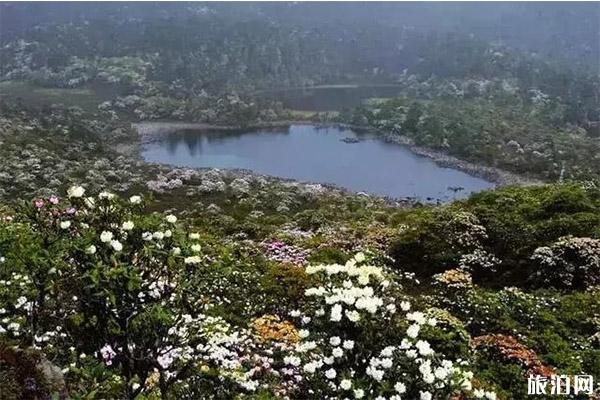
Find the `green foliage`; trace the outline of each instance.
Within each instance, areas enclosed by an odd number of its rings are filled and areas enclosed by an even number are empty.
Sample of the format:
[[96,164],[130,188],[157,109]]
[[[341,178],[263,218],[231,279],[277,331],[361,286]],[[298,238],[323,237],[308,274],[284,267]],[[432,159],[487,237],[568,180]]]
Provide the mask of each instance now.
[[55,387],[50,383],[42,371],[40,362],[41,356],[38,352],[31,350],[24,351],[12,348],[2,341],[0,343],[0,389],[0,400],[34,399],[46,397],[52,395],[57,395],[65,388]]
[[525,188],[507,188],[475,194],[469,199],[444,208],[419,211],[400,218],[408,227],[401,232],[391,244],[389,253],[398,268],[414,272],[422,276],[429,276],[464,263],[464,257],[479,249],[478,255],[482,255],[481,251],[494,256],[500,263],[494,267],[493,281],[490,274],[491,270],[483,263],[473,271],[480,284],[523,286],[534,284],[529,280],[536,272],[543,276],[545,272],[531,258],[537,248],[551,245],[566,235],[597,238],[600,227],[600,199],[597,189],[584,187],[575,183]]
[[514,399],[528,399],[526,380],[523,369],[517,365],[511,364],[504,364],[500,363],[494,358],[485,353],[480,353],[477,358],[475,363],[476,367],[479,372],[478,376],[481,380],[492,383],[497,390],[499,398]]
[[[369,125],[393,139],[400,135],[408,139],[417,145],[439,150],[462,159],[504,169],[525,175],[540,177],[547,180],[556,180],[564,178],[583,179],[597,179],[600,166],[598,142],[580,130],[553,120],[541,106],[525,103],[515,95],[504,93],[501,87],[486,97],[480,96],[472,100],[456,94],[452,99],[438,98],[439,94],[430,98],[416,98],[407,94],[398,98],[355,109],[354,114],[348,117],[353,123],[364,122],[359,125]],[[500,99],[503,95],[513,97],[509,104],[503,104]],[[552,105],[558,108],[560,100],[556,99]],[[439,83],[438,91],[446,87],[444,83]],[[428,91],[436,91],[428,87]]]
[[[472,337],[491,334],[513,335],[538,355],[541,361],[563,373],[595,372],[599,365],[595,342],[599,326],[600,298],[596,290],[561,292],[555,290],[529,291],[533,253],[542,246],[553,246],[563,232],[581,235],[597,232],[598,190],[575,183],[523,188],[513,187],[478,194],[467,200],[440,207],[402,209],[360,205],[366,200],[325,198],[298,203],[297,210],[286,215],[249,213],[247,201],[223,203],[224,209],[194,212],[187,230],[143,209],[141,205],[128,204],[104,192],[92,204],[83,197],[69,200],[46,198],[13,211],[5,208],[0,238],[0,254],[11,262],[0,277],[16,289],[0,289],[0,304],[19,328],[6,328],[9,342],[27,348],[33,341],[60,326],[69,331],[69,337],[50,336],[41,348],[60,366],[72,365],[64,378],[74,398],[90,396],[135,396],[137,383],[147,388],[142,397],[152,399],[164,393],[175,398],[210,390],[216,398],[232,398],[241,393],[232,380],[221,381],[222,367],[183,361],[172,364],[187,385],[168,379],[167,370],[159,366],[156,352],[175,339],[171,334],[189,314],[193,344],[202,343],[213,328],[195,322],[195,318],[216,318],[218,329],[245,329],[252,320],[265,315],[288,316],[290,311],[306,308],[306,289],[320,285],[292,260],[263,249],[274,238],[280,238],[274,248],[284,252],[307,248],[311,264],[345,264],[356,247],[368,248],[371,259],[385,262],[386,238],[394,238],[387,250],[394,259],[390,276],[406,284],[406,291],[395,294],[428,309],[426,315],[437,320],[435,330],[424,326],[420,336],[449,357],[475,360],[474,373],[484,387],[494,386],[499,394],[522,393],[522,369],[484,352],[471,359],[470,342]],[[474,284],[453,288],[433,285],[432,275],[456,267],[473,274]],[[125,340],[139,349],[129,354],[118,349]],[[106,244],[100,239],[103,231],[112,231],[114,237]],[[409,327],[400,325],[388,331],[400,335]],[[102,354],[108,345],[117,354],[106,359]],[[526,288],[496,290],[498,283]],[[392,335],[376,339],[390,343],[400,340]],[[269,398],[272,394],[256,391],[255,398]],[[179,283],[174,287],[161,285],[162,279]],[[486,254],[492,254],[499,260],[490,265]],[[2,379],[15,380],[11,372],[5,372]],[[90,255],[89,245],[95,245],[97,251]],[[250,225],[258,228],[249,237]],[[131,220],[132,228],[122,224]]]

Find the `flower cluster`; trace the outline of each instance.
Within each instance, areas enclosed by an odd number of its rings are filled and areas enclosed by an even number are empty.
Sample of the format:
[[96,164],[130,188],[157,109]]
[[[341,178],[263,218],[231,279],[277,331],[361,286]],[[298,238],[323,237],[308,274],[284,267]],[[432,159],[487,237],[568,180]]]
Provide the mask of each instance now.
[[451,233],[449,238],[458,248],[471,249],[480,248],[482,241],[488,237],[485,227],[481,225],[480,221],[474,214],[467,212],[458,212],[452,215],[447,227]]
[[[7,221],[9,230],[17,240],[22,236],[19,229],[37,237],[29,238],[22,262],[27,269],[0,282],[0,337],[21,345],[32,340],[36,348],[69,366],[63,369],[63,373],[74,373],[94,360],[110,370],[135,394],[150,389],[142,378],[158,374],[164,386],[174,386],[181,377],[181,371],[202,363],[213,362],[217,371],[227,371],[235,381],[248,388],[257,387],[251,378],[256,363],[262,365],[264,360],[252,348],[252,336],[232,328],[223,320],[200,313],[190,313],[189,309],[200,311],[208,305],[206,299],[192,290],[187,275],[190,264],[196,267],[203,259],[200,235],[194,232],[182,232],[175,215],[143,217],[141,213],[143,200],[141,196],[133,196],[124,201],[111,192],[103,191],[96,197],[89,197],[82,186],[71,186],[67,192],[67,201],[54,196],[35,201],[27,219],[19,223]],[[16,255],[8,253],[10,268],[17,270]],[[47,260],[41,256],[51,250],[58,256]],[[133,369],[123,367],[132,364],[134,360],[144,360]],[[67,347],[71,351],[60,353],[58,349]],[[99,327],[91,321],[105,321]],[[70,335],[65,334],[64,326],[68,327]]]
[[481,351],[485,350],[493,352],[496,356],[501,358],[506,361],[513,362],[520,365],[524,368],[524,376],[537,375],[549,377],[557,372],[554,369],[543,364],[535,352],[521,343],[514,337],[506,335],[497,334],[493,335],[486,335],[477,337],[473,339],[473,345]]
[[308,255],[309,255],[308,251],[299,247],[287,244],[281,241],[275,240],[271,241],[263,242],[262,246],[268,259],[280,263],[286,263],[294,265],[302,265],[306,264]]
[[[421,332],[436,328],[437,320],[419,311],[410,312],[411,304],[406,301],[398,302],[393,294],[398,288],[389,280],[381,268],[365,263],[365,254],[359,253],[344,265],[310,265],[306,267],[306,273],[320,279],[321,285],[307,289],[305,294],[310,300],[309,315],[295,314],[304,327],[299,332],[301,340],[295,347],[294,352],[284,359],[288,367],[283,372],[294,380],[302,382],[297,390],[304,394],[324,398],[365,398],[398,400],[402,398],[415,398],[425,400],[446,396],[463,391],[471,391],[471,373],[464,370],[462,361],[452,361],[435,351],[431,344],[421,336]],[[398,326],[405,326],[404,334],[398,333]]]
[[560,288],[584,288],[600,285],[600,240],[591,238],[563,237],[549,247],[540,247],[536,249],[531,258],[537,264],[536,269],[531,278],[541,285],[551,285]]
[[300,338],[297,330],[293,324],[288,321],[282,321],[277,315],[265,315],[252,321],[251,325],[254,331],[259,335],[260,339],[267,341],[272,341],[270,340],[281,342],[294,343],[298,342]]
[[30,334],[28,321],[30,321],[35,302],[31,293],[33,283],[30,277],[26,275],[13,272],[8,279],[0,280],[0,297],[3,303],[11,305],[10,308],[0,308],[0,335],[7,334],[17,338],[23,334]]
[[495,268],[500,264],[500,260],[492,254],[482,249],[475,249],[474,251],[468,254],[463,254],[459,261],[459,265],[461,269],[472,271],[484,271],[493,272],[497,269]]
[[469,288],[472,284],[472,277],[470,273],[462,268],[457,269],[453,269],[447,270],[442,273],[433,276],[434,282],[443,287],[447,287],[455,289]]

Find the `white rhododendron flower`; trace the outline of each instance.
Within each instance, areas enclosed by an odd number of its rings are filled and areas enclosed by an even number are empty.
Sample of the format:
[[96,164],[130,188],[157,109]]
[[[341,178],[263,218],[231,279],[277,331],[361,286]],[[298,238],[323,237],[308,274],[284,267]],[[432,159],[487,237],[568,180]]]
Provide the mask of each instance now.
[[424,314],[416,311],[416,312],[411,313],[407,314],[406,318],[409,320],[411,320],[418,324],[425,324],[427,320]]
[[331,312],[330,320],[334,322],[338,322],[341,321],[342,317],[342,306],[338,304],[337,304],[332,307]]
[[136,195],[129,197],[129,202],[132,204],[139,204],[143,201],[142,200],[141,196],[137,195]]
[[406,392],[406,387],[403,383],[399,382],[398,382],[394,385],[394,389],[400,394],[402,394]]
[[112,240],[110,243],[111,247],[116,251],[120,251],[123,249],[123,245],[117,240]]
[[67,194],[69,198],[79,198],[83,196],[85,192],[85,190],[83,187],[79,186],[72,186],[67,190]]
[[67,221],[69,220],[60,222],[60,228],[63,229],[68,229],[71,225],[71,221]]
[[109,231],[104,231],[100,234],[100,238],[101,242],[105,243],[109,243],[113,238],[113,233]]
[[347,379],[343,379],[340,383],[340,385],[341,389],[346,390],[350,390],[352,386],[352,385],[351,381]]
[[96,252],[96,247],[93,245],[91,245],[86,248],[86,252],[89,254],[95,254]]
[[416,338],[418,335],[420,330],[420,326],[418,324],[414,324],[408,327],[407,332],[406,332],[408,337],[412,338]]
[[123,222],[122,226],[121,224],[121,229],[122,229],[126,231],[132,230],[134,227],[134,223],[131,221],[125,221],[127,222]]
[[300,338],[307,338],[310,334],[308,330],[302,329],[298,331]]
[[109,200],[114,198],[115,196],[114,194],[106,191],[102,191],[104,192],[99,193],[98,198],[103,199],[107,199]]
[[174,215],[170,214],[165,217],[166,221],[173,224],[177,222],[177,217]]
[[189,256],[184,259],[184,263],[187,264],[197,264],[201,262],[202,261],[201,257],[197,256]]
[[430,345],[427,341],[419,340],[415,345],[421,356],[428,356],[433,354],[434,353]]
[[432,394],[430,392],[426,391],[421,391],[420,394],[420,400],[432,400]]
[[350,321],[355,322],[359,321],[360,319],[360,314],[356,311],[355,310],[349,311],[347,310],[345,313],[346,316]]

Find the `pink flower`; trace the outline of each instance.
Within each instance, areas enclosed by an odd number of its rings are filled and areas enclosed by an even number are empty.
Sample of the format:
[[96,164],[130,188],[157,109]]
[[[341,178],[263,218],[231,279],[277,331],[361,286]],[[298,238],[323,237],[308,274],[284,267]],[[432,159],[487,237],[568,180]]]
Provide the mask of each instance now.
[[112,361],[113,359],[116,355],[116,353],[111,346],[107,344],[103,347],[100,350],[101,355],[105,364],[109,366],[112,365]]
[[43,199],[38,199],[34,201],[34,203],[35,207],[39,209],[43,207],[44,207],[45,203]]
[[66,214],[73,215],[71,214],[75,214],[76,210],[75,208],[71,207],[65,210]]
[[50,195],[49,201],[50,203],[55,205],[59,203],[59,198],[57,196],[53,195],[51,197]]

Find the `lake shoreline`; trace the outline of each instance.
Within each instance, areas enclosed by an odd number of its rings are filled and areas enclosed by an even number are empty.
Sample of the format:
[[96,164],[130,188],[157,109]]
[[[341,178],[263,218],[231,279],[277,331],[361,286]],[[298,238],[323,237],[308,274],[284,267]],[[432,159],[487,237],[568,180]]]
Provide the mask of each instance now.
[[513,173],[502,169],[481,164],[473,163],[442,152],[425,147],[416,146],[408,137],[389,134],[377,133],[384,141],[401,145],[406,147],[411,150],[414,154],[431,159],[439,166],[445,168],[452,168],[466,173],[469,175],[480,178],[495,184],[500,187],[515,185],[523,186],[544,184],[541,180]]
[[500,187],[514,185],[524,186],[544,184],[541,180],[517,174],[498,168],[470,162],[447,154],[440,151],[415,145],[408,137],[386,133],[371,127],[332,122],[328,123],[305,120],[286,120],[252,124],[247,126],[223,125],[177,121],[145,121],[131,124],[132,128],[140,135],[140,146],[155,140],[159,137],[173,133],[180,130],[197,130],[238,131],[242,129],[257,129],[287,127],[291,125],[314,125],[320,127],[336,127],[344,129],[351,129],[361,132],[366,132],[374,134],[380,139],[389,143],[397,144],[407,148],[416,155],[430,159],[441,167],[455,169],[475,177],[483,179]]

